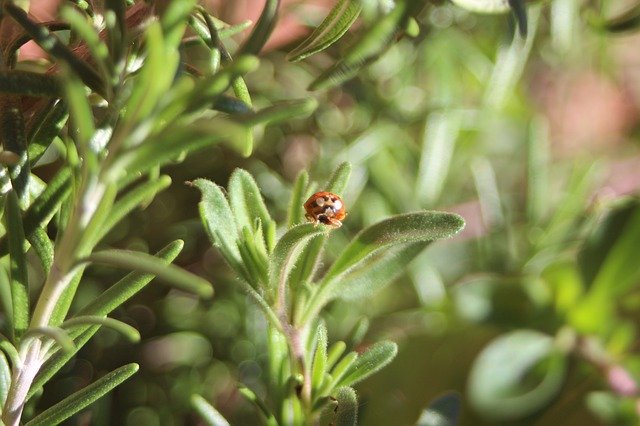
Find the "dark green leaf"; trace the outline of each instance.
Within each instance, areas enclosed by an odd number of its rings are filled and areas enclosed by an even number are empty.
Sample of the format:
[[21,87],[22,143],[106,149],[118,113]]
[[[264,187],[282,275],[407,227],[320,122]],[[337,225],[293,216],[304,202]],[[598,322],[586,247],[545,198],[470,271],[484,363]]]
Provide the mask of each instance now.
[[14,191],[10,191],[7,195],[5,207],[6,227],[8,231],[8,248],[10,256],[10,274],[13,318],[12,321],[14,336],[19,337],[24,333],[29,324],[30,313],[29,302],[29,292],[26,256],[24,252],[25,242],[25,237],[20,208],[18,204],[18,199]]
[[469,395],[471,404],[487,418],[496,421],[511,421],[532,414],[553,400],[560,388],[564,379],[566,368],[566,358],[555,349],[553,337],[533,330],[517,330],[504,335],[491,342],[476,359],[472,368],[469,380]]
[[455,392],[449,392],[439,397],[430,403],[428,407],[423,411],[417,423],[422,426],[457,426],[460,414],[462,404],[460,395]]
[[60,100],[55,100],[45,107],[35,119],[35,122],[30,129],[28,137],[29,144],[28,149],[28,156],[32,167],[36,164],[53,141],[60,133],[67,121],[69,116],[66,105]]
[[338,388],[334,396],[337,401],[337,408],[335,426],[355,426],[358,422],[358,403],[356,393],[354,389],[349,387]]
[[508,0],[509,5],[515,18],[518,25],[519,30],[522,37],[527,37],[528,28],[527,15],[526,7],[524,3],[525,0]]
[[383,341],[374,344],[364,353],[359,356],[350,366],[336,385],[337,386],[350,386],[359,382],[367,378],[387,365],[395,358],[398,349],[395,343],[387,341]]
[[209,426],[229,426],[229,422],[206,400],[200,395],[195,394],[191,396],[191,405],[198,414],[203,421]]
[[43,412],[27,423],[28,426],[47,426],[57,424],[79,412],[103,396],[137,372],[139,368],[138,364],[133,363],[121,367],[107,374],[90,385],[71,395]]
[[143,272],[155,275],[160,279],[165,281],[179,289],[207,298],[213,296],[213,289],[210,283],[202,278],[173,265],[169,264],[158,258],[146,253],[126,250],[105,250],[92,253],[84,260],[94,263],[104,264],[115,267]]
[[19,101],[19,97],[10,95],[0,97],[0,137],[3,147],[11,156],[8,169],[12,187],[15,192],[21,209],[26,209],[29,202],[29,187],[31,179],[30,172],[30,166],[28,157],[26,132],[24,118]]
[[232,117],[247,126],[251,126],[259,124],[271,124],[291,120],[297,118],[304,118],[309,116],[317,108],[318,104],[317,100],[310,98],[298,100],[288,100],[275,103],[270,106],[253,113],[243,114]]
[[47,97],[56,98],[61,96],[62,91],[58,79],[54,75],[18,70],[0,70],[0,93],[4,93],[40,97]]
[[286,56],[288,59],[295,62],[303,59],[327,48],[341,38],[352,25],[360,14],[362,7],[359,1],[355,0],[339,0],[329,14],[317,28],[313,31],[311,35]]
[[278,10],[280,4],[280,0],[266,0],[265,5],[259,19],[247,40],[240,49],[238,56],[245,54],[258,54],[271,34],[275,26],[277,20]]
[[29,241],[32,247],[40,260],[44,272],[48,275],[52,265],[54,256],[54,250],[53,245],[46,232],[43,228],[37,227],[31,235]]
[[85,62],[80,59],[52,33],[44,26],[40,25],[31,19],[26,12],[11,2],[4,2],[4,11],[13,18],[33,39],[39,46],[53,57],[66,64],[79,76],[86,85],[99,94],[105,96],[104,85],[96,71]]

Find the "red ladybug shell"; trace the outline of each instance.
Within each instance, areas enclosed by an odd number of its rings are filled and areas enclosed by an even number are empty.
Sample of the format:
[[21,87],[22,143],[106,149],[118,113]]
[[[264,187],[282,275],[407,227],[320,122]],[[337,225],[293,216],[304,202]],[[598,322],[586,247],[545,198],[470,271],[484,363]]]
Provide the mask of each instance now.
[[339,196],[330,192],[323,191],[313,194],[304,204],[304,208],[306,212],[305,217],[311,222],[316,223],[322,223],[334,227],[340,227],[342,224],[341,220],[343,220],[346,216],[346,211],[344,203]]

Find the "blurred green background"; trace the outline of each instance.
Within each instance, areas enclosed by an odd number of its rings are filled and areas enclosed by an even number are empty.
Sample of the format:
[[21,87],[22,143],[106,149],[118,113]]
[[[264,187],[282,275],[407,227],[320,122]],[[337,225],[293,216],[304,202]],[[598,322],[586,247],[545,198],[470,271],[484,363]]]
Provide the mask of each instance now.
[[[469,376],[474,360],[494,337],[518,329],[534,329],[554,337],[564,324],[549,272],[559,261],[574,262],[582,243],[616,202],[638,193],[640,182],[638,107],[640,100],[640,34],[634,31],[611,35],[587,23],[592,16],[614,16],[635,5],[632,1],[549,0],[529,6],[529,35],[514,38],[514,22],[505,15],[476,15],[445,1],[430,1],[419,18],[420,35],[400,39],[381,58],[339,88],[312,94],[321,105],[310,118],[256,129],[256,152],[246,159],[223,147],[213,148],[166,170],[175,183],[145,209],[127,217],[107,243],[118,247],[154,251],[178,237],[187,243],[176,263],[213,281],[217,292],[214,300],[203,302],[178,291],[152,285],[114,315],[139,329],[144,341],[134,347],[108,330],[101,331],[47,387],[41,406],[51,406],[55,395],[65,395],[97,374],[128,362],[140,362],[141,372],[96,404],[96,409],[71,423],[100,425],[167,425],[198,424],[188,402],[191,393],[201,393],[235,424],[254,424],[257,415],[236,391],[239,381],[260,393],[264,376],[264,320],[234,287],[234,278],[218,253],[211,248],[197,215],[198,192],[181,182],[204,176],[223,186],[236,166],[253,173],[275,219],[284,219],[292,182],[299,170],[308,169],[312,179],[322,183],[339,162],[350,161],[355,168],[344,197],[350,213],[342,228],[331,234],[330,244],[339,248],[361,228],[392,214],[425,209],[455,211],[465,218],[468,226],[459,237],[430,246],[397,282],[363,304],[334,303],[327,317],[330,341],[345,338],[364,315],[371,320],[363,345],[386,338],[399,343],[399,354],[392,364],[359,386],[361,425],[413,425],[427,404],[445,391],[455,390],[464,397],[460,424],[573,425],[605,424],[606,410],[588,408],[595,392],[608,389],[596,366],[571,359],[563,385],[549,403],[522,418],[501,422],[484,416],[468,403]],[[290,22],[314,25],[327,13],[327,3],[319,2],[285,2],[281,22],[258,70],[246,78],[257,107],[279,100],[309,96],[307,85],[338,56],[352,35],[327,51],[295,64],[285,60],[286,53],[304,35],[288,27]],[[91,266],[75,300],[80,307],[119,277],[112,271]],[[218,16],[231,22],[260,9],[259,2],[220,2]],[[624,314],[631,329],[639,313],[637,294],[631,296]],[[634,364],[635,334],[616,353]],[[614,419],[634,424],[625,401]],[[183,53],[196,66],[206,56],[196,48]],[[333,250],[327,248],[327,266]]]

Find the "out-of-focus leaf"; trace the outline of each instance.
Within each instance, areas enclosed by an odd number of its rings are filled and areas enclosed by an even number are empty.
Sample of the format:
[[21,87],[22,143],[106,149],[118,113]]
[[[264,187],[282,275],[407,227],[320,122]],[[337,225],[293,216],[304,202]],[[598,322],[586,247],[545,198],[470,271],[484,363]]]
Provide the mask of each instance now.
[[566,358],[555,348],[552,336],[531,330],[517,330],[504,335],[491,342],[476,359],[472,368],[468,385],[470,401],[475,408],[489,419],[496,421],[509,421],[524,417],[540,409],[551,401],[559,390],[564,380],[566,368]]
[[343,376],[336,385],[339,386],[350,386],[359,382],[367,378],[383,368],[393,360],[397,354],[398,349],[395,343],[388,341],[382,341],[374,344],[362,354],[352,363]]
[[461,410],[462,404],[460,395],[455,392],[449,392],[439,397],[430,403],[428,407],[424,410],[417,422],[418,425],[423,426],[457,426]]
[[270,106],[253,113],[243,114],[231,117],[238,120],[243,124],[247,126],[251,126],[259,124],[271,124],[297,118],[304,118],[309,116],[318,107],[318,102],[313,98],[296,100],[288,100],[275,103]]
[[28,426],[47,426],[60,423],[90,405],[137,372],[139,368],[138,364],[133,363],[121,367],[107,374],[90,385],[71,395],[46,410],[27,423]]
[[[635,244],[640,244],[640,200],[630,200],[626,203],[612,210],[586,239],[578,255],[578,260],[582,276],[587,287],[598,285],[618,291],[625,291],[626,287],[634,281],[634,276],[638,276],[637,262],[633,260],[633,249],[631,253],[624,252]],[[602,280],[602,284],[595,284]]]
[[470,11],[480,13],[494,14],[499,13],[507,13],[510,9],[510,5],[508,0],[450,0],[455,4]]
[[24,333],[28,326],[30,316],[27,265],[26,254],[24,253],[25,241],[26,243],[20,208],[18,204],[18,199],[14,191],[10,191],[6,196],[5,213],[6,221],[5,225],[8,231],[8,247],[10,258],[10,276],[13,313],[12,323],[14,336],[18,338]]
[[245,54],[258,54],[267,41],[273,30],[276,24],[278,13],[278,9],[280,5],[280,0],[266,0],[265,4],[259,19],[250,35],[240,49],[238,56]]
[[354,389],[349,387],[342,387],[337,389],[335,396],[337,403],[337,408],[335,426],[353,426],[357,425],[358,413],[358,403],[356,393]]
[[340,358],[346,349],[346,344],[342,341],[337,341],[329,347],[327,358],[327,364],[326,369],[329,370],[333,369],[333,368]]
[[268,407],[263,400],[256,395],[252,390],[243,386],[239,388],[239,392],[249,401],[253,403],[258,408],[260,413],[268,426],[276,425],[278,424],[274,416],[271,412]]
[[334,65],[324,72],[315,80],[311,84],[309,90],[321,90],[336,86],[346,80],[355,76],[360,68],[376,59],[389,45],[399,28],[404,27],[410,11],[412,9],[406,1],[400,1],[395,3],[393,10],[378,20],[373,27],[366,30],[361,38],[348,48],[340,60]]
[[5,12],[13,18],[33,39],[40,47],[52,56],[73,69],[75,74],[79,76],[85,84],[102,96],[105,96],[104,84],[94,69],[75,55],[71,49],[66,46],[53,34],[44,26],[40,25],[32,20],[25,11],[12,2],[5,2],[4,7]]
[[617,33],[631,31],[637,31],[640,26],[640,4],[636,4],[628,9],[628,10],[614,17],[608,19],[591,17],[590,22],[594,27],[610,32]]
[[[175,1],[169,2],[161,18],[162,31],[165,39],[167,48],[175,50],[177,54],[177,48],[184,34],[189,15],[191,14],[198,0],[182,0],[184,1],[173,2]],[[173,79],[173,74],[170,75]]]
[[28,135],[29,146],[28,147],[28,156],[32,167],[36,164],[67,122],[69,115],[66,105],[60,100],[55,100],[42,110],[41,114],[36,118],[35,123],[31,128]]
[[70,115],[73,125],[72,135],[76,136],[78,150],[83,156],[83,165],[94,171],[97,166],[96,151],[90,144],[91,139],[96,132],[92,110],[84,87],[79,79],[67,68],[63,68],[64,88],[65,102],[68,106]]
[[[213,16],[211,16],[216,26],[218,37],[223,40],[239,33],[250,27],[252,23],[250,20],[246,20],[234,25],[228,25],[218,20]],[[202,19],[199,14],[192,14],[189,24],[196,34],[207,44],[209,44],[211,36],[209,32],[206,24]]]
[[360,14],[362,7],[359,1],[355,0],[339,0],[321,24],[300,44],[287,55],[287,59],[294,62],[303,59],[327,48],[341,38],[352,25]]
[[242,169],[236,169],[232,174],[228,183],[229,201],[234,217],[239,228],[245,228],[256,231],[255,227],[256,219],[259,219],[262,226],[265,247],[269,253],[273,250],[275,243],[275,236],[276,226],[267,209],[257,184],[251,175],[246,171]]
[[58,78],[52,75],[19,70],[2,70],[0,73],[0,93],[4,93],[40,97],[48,97],[53,98],[60,97],[62,92]]
[[191,405],[198,414],[203,421],[209,426],[230,426],[229,422],[206,400],[200,395],[194,394],[191,398]]
[[518,25],[519,30],[522,37],[526,37],[528,31],[527,12],[525,4],[525,0],[508,0],[509,5],[512,11]]
[[209,282],[185,270],[173,265],[164,263],[164,261],[146,253],[127,250],[105,250],[92,253],[84,260],[94,263],[103,264],[119,268],[134,270],[147,273],[152,274],[174,286],[179,289],[207,298],[213,296],[213,288]]

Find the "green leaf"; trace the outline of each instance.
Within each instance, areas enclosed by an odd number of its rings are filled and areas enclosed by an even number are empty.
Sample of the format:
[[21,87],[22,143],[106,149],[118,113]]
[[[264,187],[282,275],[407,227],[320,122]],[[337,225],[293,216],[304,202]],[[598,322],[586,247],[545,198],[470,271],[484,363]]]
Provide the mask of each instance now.
[[60,100],[54,100],[42,110],[35,120],[35,123],[29,131],[28,138],[29,143],[28,148],[28,156],[32,167],[36,164],[53,141],[60,133],[67,121],[69,116],[66,105]]
[[191,396],[191,405],[198,414],[203,421],[209,426],[230,426],[229,422],[205,399],[199,395],[195,394]]
[[29,292],[27,266],[26,256],[24,252],[25,242],[25,237],[18,199],[14,191],[10,191],[7,195],[5,207],[6,227],[8,231],[8,249],[10,256],[10,275],[13,317],[12,322],[14,336],[18,338],[24,333],[29,324],[30,309],[29,306]]
[[[197,0],[182,0],[184,1],[169,2],[161,18],[162,29],[166,40],[166,46],[170,49],[174,49],[177,53],[177,48],[183,36],[189,16],[197,3]],[[173,73],[170,74],[173,78]]]
[[60,423],[64,420],[79,412],[103,396],[137,372],[139,368],[138,364],[133,363],[121,367],[109,373],[88,386],[73,394],[41,413],[25,425],[28,426],[47,426]]
[[54,247],[45,230],[41,227],[36,227],[29,239],[31,245],[40,260],[44,272],[48,275],[53,264],[54,252]]
[[212,182],[204,179],[197,179],[192,184],[201,191],[202,198],[199,204],[200,216],[211,243],[219,249],[227,262],[236,270],[241,270],[242,261],[240,255],[237,242],[238,238],[238,230],[234,219],[234,215],[225,196],[219,186]]
[[239,228],[247,228],[253,231],[257,230],[254,225],[257,219],[259,219],[263,229],[265,246],[268,252],[272,251],[275,244],[275,236],[276,226],[267,209],[257,184],[251,175],[246,171],[242,169],[235,169],[231,176],[228,185],[229,200],[230,206]]
[[380,253],[377,253],[361,262],[355,267],[342,276],[337,284],[332,286],[333,293],[330,298],[339,298],[347,300],[357,300],[374,294],[391,283],[406,270],[408,264],[430,244],[429,242],[419,242],[397,247],[393,247]]
[[0,70],[0,93],[23,95],[37,97],[48,97],[55,98],[60,97],[62,90],[58,79],[55,75],[16,70]]
[[343,162],[334,170],[331,176],[327,182],[323,190],[335,193],[339,195],[343,194],[346,188],[349,178],[351,174],[352,166],[350,162]]
[[346,349],[346,344],[342,341],[338,341],[331,345],[328,351],[326,369],[331,371],[336,364]]
[[628,290],[638,279],[640,275],[637,265],[637,259],[634,255],[635,249],[640,243],[640,201],[632,200],[611,211],[607,216],[587,238],[580,251],[578,257],[579,264],[585,284],[589,287],[593,286],[595,291],[601,291],[613,294],[620,294]]
[[66,329],[78,328],[79,327],[86,329],[86,325],[100,325],[114,330],[120,333],[130,341],[135,343],[140,341],[140,333],[133,327],[121,321],[111,318],[99,316],[90,316],[80,315],[82,316],[77,316],[65,321],[61,324],[61,328]]
[[637,31],[640,26],[640,4],[635,4],[627,9],[626,11],[614,17],[607,19],[600,17],[590,17],[589,21],[594,27],[613,33],[618,33],[630,31]]
[[275,26],[277,19],[278,9],[280,4],[280,0],[266,0],[265,5],[259,19],[247,40],[240,49],[238,56],[245,54],[258,54],[271,34]]
[[318,106],[318,101],[313,98],[305,98],[307,99],[279,101],[270,106],[253,113],[242,114],[232,117],[247,126],[253,126],[259,124],[272,124],[291,120],[297,118],[305,118],[312,114]]
[[16,194],[21,209],[26,209],[29,202],[29,189],[31,178],[27,148],[27,143],[24,116],[21,109],[18,96],[0,96],[0,139],[4,148],[10,156],[8,163],[8,169],[12,187]]
[[321,386],[327,371],[327,348],[328,342],[327,329],[325,323],[321,322],[316,334],[315,339],[316,344],[315,348],[311,370],[311,376],[312,390],[318,390]]
[[276,425],[278,424],[274,416],[271,412],[267,405],[250,389],[244,386],[240,386],[238,390],[249,402],[251,402],[258,408],[261,415],[267,424],[268,425]]
[[[212,20],[214,21],[218,36],[222,40],[223,40],[239,33],[250,27],[252,23],[250,20],[246,20],[234,25],[229,25],[219,20],[213,16],[211,16]],[[203,42],[209,46],[211,42],[211,35],[207,27],[200,14],[192,14],[189,20],[189,25]]]
[[11,369],[7,360],[3,352],[0,351],[0,415],[2,412],[2,407],[4,407],[12,380],[11,379]]
[[454,426],[458,425],[462,405],[460,395],[455,392],[448,392],[431,402],[427,408],[422,413],[416,424],[423,426]]
[[154,275],[179,289],[207,298],[213,296],[213,289],[210,283],[204,279],[174,265],[168,264],[154,256],[141,252],[125,250],[105,250],[92,253],[84,260],[89,262],[108,265],[114,267],[145,272]]
[[562,385],[566,370],[566,358],[555,347],[552,337],[533,330],[517,330],[501,336],[491,342],[475,360],[470,375],[468,389],[471,404],[488,419],[495,421],[511,421],[525,417],[539,410],[553,400]]
[[313,235],[310,240],[301,248],[299,253],[292,262],[292,266],[288,278],[289,286],[292,290],[297,289],[306,283],[310,281],[321,259],[321,253],[328,234]]
[[293,186],[288,209],[287,220],[287,227],[290,228],[303,221],[303,204],[305,200],[305,196],[309,178],[308,174],[306,170],[301,170],[296,179]]
[[352,268],[378,250],[386,249],[398,244],[404,244],[422,241],[432,241],[453,236],[464,227],[464,220],[456,214],[432,211],[424,211],[393,216],[377,223],[359,232],[356,236],[345,248],[324,277],[323,281],[328,282]]
[[391,362],[397,354],[398,347],[395,343],[388,341],[382,341],[374,344],[365,352],[358,357],[350,366],[344,374],[342,378],[337,382],[336,386],[350,386],[363,380],[380,370]]
[[279,240],[270,258],[269,265],[269,288],[273,290],[283,283],[290,271],[290,268],[297,263],[293,257],[295,251],[300,245],[308,243],[309,239],[314,236],[322,233],[327,232],[327,228],[308,223],[295,226],[287,231]]
[[342,37],[353,24],[362,10],[362,6],[358,0],[339,0],[321,24],[306,39],[287,55],[287,59],[294,62],[300,60],[326,49]]
[[349,387],[342,387],[337,389],[335,396],[337,403],[336,421],[333,423],[337,426],[355,426],[358,422],[358,403],[356,393],[354,389]]
[[79,79],[66,68],[62,67],[62,71],[65,103],[69,108],[70,119],[72,124],[70,131],[72,135],[77,135],[78,151],[84,156],[83,161],[90,161],[87,165],[91,170],[96,167],[95,150],[90,146],[90,142],[96,131],[92,109],[84,87]]
[[360,68],[376,59],[390,44],[398,30],[404,27],[411,8],[406,1],[395,2],[395,7],[388,14],[377,20],[373,27],[366,30],[359,40],[349,47],[338,62],[323,73],[311,83],[308,90],[320,90],[333,87],[357,75]]
[[44,26],[40,25],[31,19],[26,12],[11,2],[4,2],[4,11],[14,19],[32,38],[40,47],[56,59],[62,64],[68,65],[82,80],[87,86],[102,96],[105,96],[104,85],[99,76],[94,69],[75,55],[71,49],[66,46],[53,34]]

